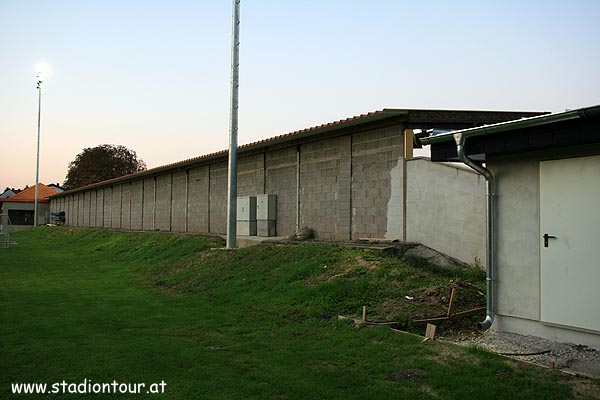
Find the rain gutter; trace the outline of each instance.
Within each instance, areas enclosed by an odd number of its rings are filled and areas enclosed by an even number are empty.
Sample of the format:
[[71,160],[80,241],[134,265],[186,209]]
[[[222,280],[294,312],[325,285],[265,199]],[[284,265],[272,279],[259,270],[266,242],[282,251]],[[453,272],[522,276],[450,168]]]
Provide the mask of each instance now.
[[484,321],[478,323],[478,328],[484,331],[489,329],[493,323],[495,310],[495,213],[495,180],[493,175],[490,170],[466,156],[465,147],[466,140],[469,136],[464,133],[458,132],[453,135],[457,148],[458,158],[465,164],[484,177],[486,181],[487,191],[486,195],[487,201],[486,207],[487,211],[486,226],[486,282],[487,292],[486,317]]
[[455,134],[459,132],[469,137],[480,136],[521,129],[536,126],[576,119],[587,117],[586,109],[570,111],[554,114],[549,114],[493,124],[457,131],[451,133],[429,136],[420,139],[421,143],[425,145],[434,144],[442,142],[451,141]]

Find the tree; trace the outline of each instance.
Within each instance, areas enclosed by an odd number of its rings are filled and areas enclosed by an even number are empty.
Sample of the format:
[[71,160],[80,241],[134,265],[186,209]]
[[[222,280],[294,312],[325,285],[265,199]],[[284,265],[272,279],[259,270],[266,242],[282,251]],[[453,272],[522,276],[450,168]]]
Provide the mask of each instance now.
[[86,148],[76,156],[75,160],[69,163],[68,170],[63,186],[67,190],[138,172],[146,170],[146,165],[144,161],[138,158],[135,152],[121,145],[115,145],[104,144],[91,148]]

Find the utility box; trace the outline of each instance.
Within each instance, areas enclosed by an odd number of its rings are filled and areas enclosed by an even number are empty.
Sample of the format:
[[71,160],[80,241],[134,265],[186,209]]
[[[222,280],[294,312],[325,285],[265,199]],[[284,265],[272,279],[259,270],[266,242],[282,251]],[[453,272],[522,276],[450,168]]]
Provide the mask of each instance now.
[[257,218],[256,210],[257,198],[253,196],[246,196],[242,197],[237,197],[237,221],[255,221]]
[[238,220],[237,222],[236,220],[236,235],[239,236],[257,236],[257,222],[256,220],[252,221],[242,221]]
[[258,220],[257,223],[257,236],[267,237],[276,236],[276,222],[274,219],[273,221],[267,220]]
[[237,213],[236,230],[238,236],[256,236],[257,232],[256,209],[256,197],[252,196],[237,197]]
[[276,236],[276,232],[277,196],[275,195],[264,194],[257,196],[256,208],[257,224],[257,235],[267,237],[272,236]]
[[276,202],[277,196],[273,195],[264,194],[256,196],[256,220],[265,220],[274,221],[277,219],[276,214],[277,210],[277,206]]

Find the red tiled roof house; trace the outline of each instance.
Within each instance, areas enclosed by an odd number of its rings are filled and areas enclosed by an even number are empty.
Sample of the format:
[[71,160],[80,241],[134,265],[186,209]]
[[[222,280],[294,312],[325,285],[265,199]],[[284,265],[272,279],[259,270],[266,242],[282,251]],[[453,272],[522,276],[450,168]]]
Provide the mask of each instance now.
[[[5,230],[8,223],[9,218],[10,222],[15,231],[22,230],[34,225],[35,190],[35,186],[32,186],[11,197],[0,199],[0,213],[2,216],[2,224]],[[38,225],[44,224],[48,223],[50,211],[49,208],[49,196],[57,194],[57,191],[41,183],[40,182],[38,193]]]

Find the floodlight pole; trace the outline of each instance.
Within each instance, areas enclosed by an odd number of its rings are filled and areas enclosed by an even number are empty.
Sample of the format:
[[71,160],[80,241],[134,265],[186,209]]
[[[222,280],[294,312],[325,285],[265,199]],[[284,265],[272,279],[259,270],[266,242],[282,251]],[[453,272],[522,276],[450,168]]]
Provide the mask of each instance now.
[[229,155],[228,166],[228,200],[227,223],[227,232],[226,249],[232,249],[236,247],[236,231],[237,209],[237,157],[238,113],[238,105],[239,101],[238,97],[239,89],[239,39],[240,17],[240,0],[233,0],[232,44],[231,80],[230,129]]
[[36,165],[35,191],[34,208],[34,227],[38,226],[38,205],[39,183],[39,164],[40,148],[41,114],[41,106],[42,92],[43,82],[42,77],[38,76],[37,84],[38,94],[38,114],[37,137]]

